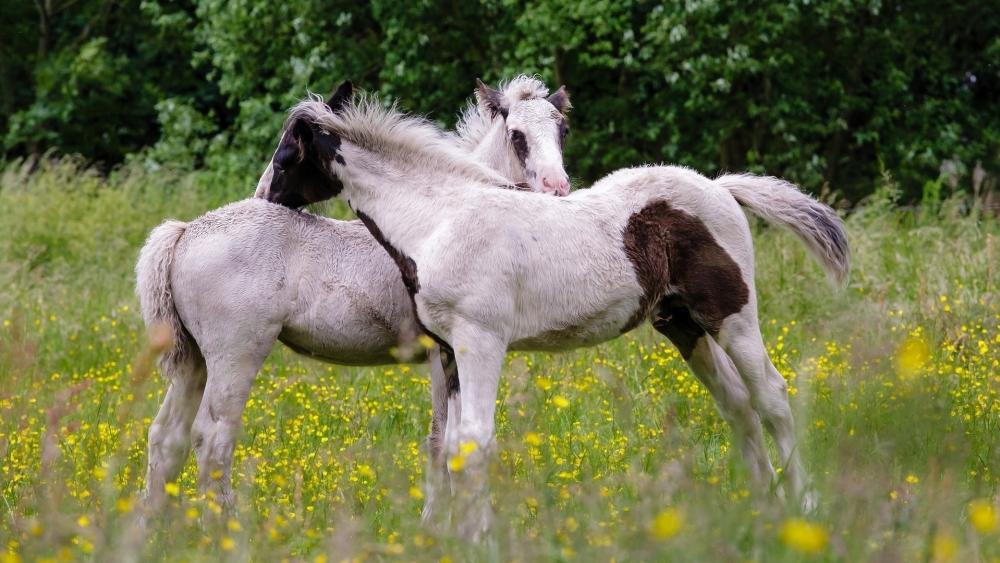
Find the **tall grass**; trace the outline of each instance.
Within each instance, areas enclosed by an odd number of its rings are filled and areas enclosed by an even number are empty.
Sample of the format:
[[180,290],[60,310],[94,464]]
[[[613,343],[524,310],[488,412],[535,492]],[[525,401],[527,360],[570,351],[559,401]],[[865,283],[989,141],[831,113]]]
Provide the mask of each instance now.
[[849,288],[834,292],[793,236],[761,226],[755,228],[762,327],[773,358],[790,383],[804,457],[821,501],[816,513],[803,515],[778,500],[753,498],[726,425],[671,346],[647,328],[598,347],[561,355],[510,354],[497,409],[499,452],[492,471],[497,522],[490,542],[471,546],[449,535],[447,526],[424,528],[419,521],[424,460],[422,441],[430,419],[425,367],[342,368],[300,358],[278,346],[256,383],[244,418],[245,430],[236,454],[237,511],[230,518],[196,493],[193,460],[172,489],[168,513],[140,525],[145,433],[166,387],[149,365],[150,352],[132,291],[134,261],[146,233],[167,216],[187,220],[254,186],[124,168],[106,179],[68,161],[33,172],[12,164],[0,174],[0,540],[0,557],[34,559],[380,559],[787,560],[966,560],[1000,558],[996,504],[1000,415],[1000,319],[996,291],[998,220],[946,204],[933,212],[899,211],[884,196],[855,211],[847,220],[855,266]]

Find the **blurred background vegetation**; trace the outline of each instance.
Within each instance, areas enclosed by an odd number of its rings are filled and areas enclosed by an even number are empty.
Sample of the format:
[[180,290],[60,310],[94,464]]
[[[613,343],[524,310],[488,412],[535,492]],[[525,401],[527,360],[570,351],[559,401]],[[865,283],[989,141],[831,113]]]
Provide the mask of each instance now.
[[939,200],[958,192],[976,196],[991,189],[1000,168],[1000,11],[991,1],[759,1],[693,0],[663,4],[639,0],[445,1],[371,1],[285,0],[277,3],[241,0],[0,0],[0,145],[6,160],[75,153],[106,171],[122,163],[156,169],[200,170],[237,184],[241,195],[269,156],[286,109],[310,90],[323,93],[345,78],[402,101],[403,106],[451,126],[477,75],[490,82],[522,72],[539,73],[552,87],[565,82],[578,109],[566,150],[569,170],[579,182],[587,183],[618,167],[650,162],[681,163],[707,173],[744,169],[787,177],[813,192],[831,193],[852,204],[867,196],[885,175],[891,175],[904,202]]

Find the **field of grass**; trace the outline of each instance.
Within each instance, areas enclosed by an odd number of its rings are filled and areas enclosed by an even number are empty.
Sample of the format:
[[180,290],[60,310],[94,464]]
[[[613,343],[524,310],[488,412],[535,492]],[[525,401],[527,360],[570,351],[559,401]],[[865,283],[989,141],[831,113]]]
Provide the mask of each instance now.
[[599,347],[562,355],[510,354],[497,408],[499,452],[492,473],[496,522],[490,541],[474,546],[419,523],[425,458],[422,442],[430,421],[426,367],[347,368],[315,363],[278,346],[253,389],[235,462],[236,513],[220,517],[214,501],[197,496],[193,458],[177,484],[168,485],[172,503],[164,515],[140,527],[146,432],[166,387],[151,365],[133,288],[135,256],[148,230],[167,217],[190,219],[254,186],[207,187],[191,178],[126,171],[105,180],[68,163],[30,174],[11,165],[0,180],[0,561],[177,559],[188,560],[504,560],[850,561],[997,560],[1000,556],[1000,450],[1000,305],[997,293],[999,220],[949,204],[914,212],[893,210],[889,187],[847,219],[855,262],[850,286],[840,293],[831,289],[796,238],[761,226],[755,234],[762,326],[773,360],[789,380],[805,464],[821,497],[817,511],[805,515],[777,500],[754,498],[725,423],[671,345],[647,327]]

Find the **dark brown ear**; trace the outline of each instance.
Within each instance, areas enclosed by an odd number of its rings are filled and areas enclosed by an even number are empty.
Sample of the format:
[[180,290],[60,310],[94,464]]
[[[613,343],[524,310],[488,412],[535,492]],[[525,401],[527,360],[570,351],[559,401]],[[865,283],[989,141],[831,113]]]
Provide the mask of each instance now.
[[280,169],[288,169],[304,161],[307,148],[313,139],[313,132],[306,120],[300,118],[290,124],[282,138],[272,160],[273,164]]
[[493,116],[500,114],[506,120],[509,109],[502,93],[489,87],[478,78],[477,79],[476,97],[481,107],[484,107],[491,112]]
[[565,115],[572,107],[569,94],[564,84],[554,93],[548,96],[547,99],[559,112]]
[[331,109],[335,114],[339,111],[349,102],[353,95],[354,87],[350,80],[345,80],[331,95],[326,104],[331,108]]

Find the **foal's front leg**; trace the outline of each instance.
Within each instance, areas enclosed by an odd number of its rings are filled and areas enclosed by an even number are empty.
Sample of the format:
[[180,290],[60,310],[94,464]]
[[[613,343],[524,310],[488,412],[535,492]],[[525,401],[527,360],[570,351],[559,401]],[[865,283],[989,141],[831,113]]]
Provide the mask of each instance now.
[[492,516],[488,480],[488,467],[494,447],[495,412],[499,378],[506,350],[506,342],[490,332],[475,326],[464,323],[452,330],[452,343],[456,358],[461,392],[458,411],[453,418],[449,416],[445,450],[447,455],[455,504],[454,517],[458,523],[458,534],[477,542],[491,525]]

